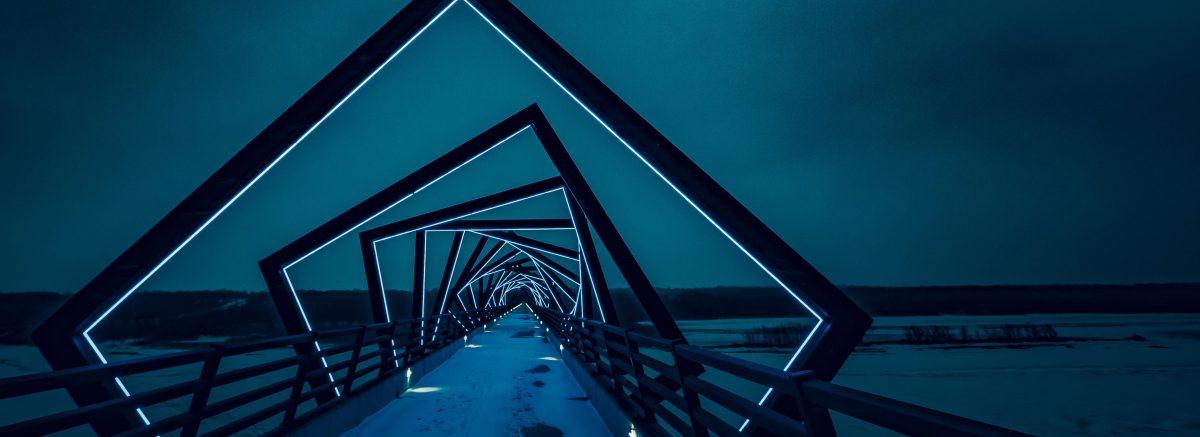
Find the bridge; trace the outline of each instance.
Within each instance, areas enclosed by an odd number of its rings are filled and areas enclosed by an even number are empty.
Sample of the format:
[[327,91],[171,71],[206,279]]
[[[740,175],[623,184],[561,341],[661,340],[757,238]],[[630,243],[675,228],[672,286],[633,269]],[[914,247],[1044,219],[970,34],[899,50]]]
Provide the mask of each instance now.
[[[18,399],[65,391],[75,406],[2,425],[0,435],[42,435],[75,431],[107,436],[278,434],[283,435],[475,434],[572,435],[835,435],[831,411],[892,431],[913,435],[1018,435],[1010,430],[841,386],[832,381],[872,322],[869,316],[736,199],[509,2],[500,0],[417,0],[410,3],[37,328],[31,337],[54,371],[0,380],[0,399]],[[107,317],[381,69],[448,10],[455,7],[472,10],[603,127],[805,310],[797,315],[818,320],[780,369],[691,344],[536,101],[266,256],[257,263],[287,335],[245,343],[215,344],[205,349],[126,360],[111,360],[90,334]],[[374,222],[383,213],[522,132],[534,134],[559,175],[389,223]],[[287,270],[340,238],[357,236],[373,324],[328,330],[315,330]],[[377,243],[400,236],[414,240],[410,313],[403,315],[389,307]],[[545,195],[562,197],[568,216],[491,220],[471,216]],[[647,323],[620,319],[600,258],[602,247],[631,291]],[[438,283],[427,284],[428,246],[436,232],[452,235]],[[137,375],[186,375],[159,387],[130,387],[124,382]],[[568,248],[536,237],[532,230],[568,231],[574,243]]]
[[[168,369],[193,370],[195,379],[0,426],[0,435],[50,435],[89,426],[98,434],[132,436],[218,436],[248,434],[285,435],[527,435],[836,435],[829,412],[835,411],[891,431],[912,435],[1023,435],[1010,430],[822,381],[811,371],[784,371],[673,340],[557,311],[537,303],[535,287],[523,287],[516,292],[501,283],[489,293],[502,295],[496,305],[481,309],[360,327],[288,336],[235,345],[214,345],[209,349],[114,362],[0,380],[0,399],[18,398]],[[224,370],[223,363],[270,349],[313,344],[319,341],[337,346],[305,349],[308,353]],[[113,417],[127,416],[179,398],[186,402],[177,414],[129,424],[120,432],[108,432]],[[771,408],[723,387],[732,378],[772,389],[789,408]],[[702,376],[705,372],[728,375],[714,380]]]

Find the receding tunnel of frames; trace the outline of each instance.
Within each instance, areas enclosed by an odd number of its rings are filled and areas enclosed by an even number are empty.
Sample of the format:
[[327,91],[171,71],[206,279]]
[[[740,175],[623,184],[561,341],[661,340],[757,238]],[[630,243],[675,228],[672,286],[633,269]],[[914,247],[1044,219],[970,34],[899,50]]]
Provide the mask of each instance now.
[[[664,299],[641,264],[539,108],[534,103],[307,232],[259,261],[258,266],[287,335],[312,333],[356,324],[413,323],[421,344],[436,342],[442,333],[458,333],[480,321],[468,319],[482,308],[500,308],[520,303],[686,343],[687,339]],[[377,218],[522,133],[533,132],[558,175],[383,224]],[[326,305],[321,292],[303,292],[296,287],[291,269],[340,239],[352,240],[357,236],[368,307],[357,316],[322,322],[331,312],[347,312],[344,305]],[[308,380],[310,387],[331,387],[316,398],[319,403],[342,395],[334,382],[346,376],[346,370],[332,369]],[[345,349],[346,344],[315,335],[310,342],[290,345],[297,355]],[[546,215],[544,208],[532,208],[536,213],[496,219],[489,214],[497,210],[522,211],[530,202],[560,199],[557,215]],[[819,323],[803,326],[802,338],[788,339],[796,352],[784,367],[791,367],[811,337],[823,326]],[[395,367],[403,366],[397,354],[405,347],[394,340],[388,353]],[[338,358],[322,354],[319,365],[326,367]],[[609,277],[629,288],[611,287]],[[773,277],[770,265],[758,264]],[[151,421],[139,408],[142,421]],[[398,267],[407,274],[392,275]],[[167,415],[150,411],[150,417]],[[727,238],[734,238],[718,226]]]
[[[619,322],[599,258],[593,230],[608,253],[619,259],[618,270],[627,284],[646,284],[633,290],[655,332],[667,338],[683,338],[683,334],[650,285],[648,279],[540,110],[533,104],[379,192],[367,198],[260,261],[260,267],[287,334],[311,332],[314,324],[287,270],[328,245],[357,231],[373,322],[381,323],[399,319],[420,319],[439,314],[456,314],[484,307],[509,304],[515,295],[564,313],[615,324]],[[365,224],[522,132],[532,129],[560,175],[368,229],[362,229]],[[408,314],[398,314],[391,307],[382,267],[387,261],[379,249],[380,242],[412,236],[412,289]],[[568,217],[489,220],[470,217],[543,196],[561,196]],[[571,231],[573,247],[565,247],[530,236],[546,230]],[[438,234],[451,234],[446,259],[429,259],[430,244]],[[446,321],[440,319],[432,326],[421,325],[436,337]],[[296,346],[298,353],[323,347],[316,339],[311,346]],[[469,238],[475,241],[465,248]]]
[[[287,270],[338,239],[357,233],[369,300],[370,323],[387,323],[396,320],[419,320],[420,342],[433,341],[453,323],[465,328],[473,321],[461,319],[480,309],[522,303],[585,319],[621,326],[622,315],[636,319],[626,321],[626,327],[650,327],[641,331],[686,343],[684,333],[587,182],[537,106],[533,104],[374,195],[367,198],[260,261],[260,267],[285,328],[290,335],[314,331],[313,323]],[[363,226],[395,206],[526,130],[533,130],[559,175],[367,229]],[[411,261],[411,285],[406,312],[393,306],[389,291],[405,288],[407,283],[388,287],[383,266],[390,264],[379,244],[400,239],[411,239],[411,257],[391,257]],[[568,217],[536,217],[512,219],[481,219],[475,217],[500,208],[513,207],[542,196],[561,196]],[[635,300],[617,308],[600,262],[600,247],[613,261]],[[571,245],[559,245],[531,235],[544,236],[544,231],[565,231],[572,234]],[[323,347],[316,338],[311,345],[300,344],[293,346],[300,355]],[[803,350],[808,337],[788,340],[800,344],[794,359]],[[814,324],[802,328],[810,336],[821,326]],[[441,244],[445,250],[432,250],[440,256],[430,256],[432,246]],[[334,382],[335,372],[328,372],[324,377]],[[309,382],[315,386],[325,382],[315,379]],[[451,315],[430,321],[429,316]],[[329,396],[341,395],[336,389]]]

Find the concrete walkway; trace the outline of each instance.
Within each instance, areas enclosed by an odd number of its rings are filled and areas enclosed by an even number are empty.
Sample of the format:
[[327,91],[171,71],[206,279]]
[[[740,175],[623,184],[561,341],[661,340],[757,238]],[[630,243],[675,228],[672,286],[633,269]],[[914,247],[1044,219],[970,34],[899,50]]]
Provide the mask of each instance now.
[[544,339],[545,330],[523,306],[468,340],[467,346],[422,379],[419,383],[344,435],[369,437],[410,435],[463,436],[515,436],[540,437],[571,436],[609,436],[609,432],[581,389],[559,357],[559,349]]

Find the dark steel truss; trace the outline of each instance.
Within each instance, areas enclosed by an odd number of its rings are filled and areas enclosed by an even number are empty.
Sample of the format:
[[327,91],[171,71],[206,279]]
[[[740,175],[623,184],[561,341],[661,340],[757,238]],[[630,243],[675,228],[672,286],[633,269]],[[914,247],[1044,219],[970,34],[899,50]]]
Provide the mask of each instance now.
[[[506,271],[525,271],[540,272],[539,261],[524,249],[516,248],[505,258],[492,262],[504,247],[517,247],[514,243],[503,238],[521,237],[522,244],[539,247],[544,250],[568,254],[577,252],[532,239],[524,238],[510,231],[515,229],[530,230],[544,230],[563,229],[575,231],[569,219],[459,220],[455,220],[428,227],[412,227],[413,223],[422,221],[409,219],[365,231],[359,234],[373,317],[376,324],[392,320],[386,304],[382,279],[380,274],[378,252],[375,246],[377,242],[417,231],[450,231],[458,233],[471,232],[481,237],[463,267],[456,281],[449,283],[451,276],[444,274],[434,301],[438,305],[436,313],[446,312],[447,303],[454,304],[448,298],[452,293],[460,297],[466,288],[480,281],[488,275]],[[536,265],[533,269],[502,265],[518,255],[523,255]],[[423,308],[418,308],[415,303],[424,301],[423,297],[413,296],[414,304],[410,316],[416,318],[424,317]],[[453,260],[458,257],[447,257],[447,272],[455,271]],[[483,250],[492,239],[498,240],[485,254]],[[420,216],[422,218],[442,216],[436,212]],[[472,302],[478,301],[478,296],[472,295]],[[488,232],[497,230],[507,231],[502,233]],[[561,289],[569,290],[564,284]],[[537,273],[545,278],[545,273]],[[549,279],[556,282],[561,279]],[[561,265],[556,267],[565,270]]]

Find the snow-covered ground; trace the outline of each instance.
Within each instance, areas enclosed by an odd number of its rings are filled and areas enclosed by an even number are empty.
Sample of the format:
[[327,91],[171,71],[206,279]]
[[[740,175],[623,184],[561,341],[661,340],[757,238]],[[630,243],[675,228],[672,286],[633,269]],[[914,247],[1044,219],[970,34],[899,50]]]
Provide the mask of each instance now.
[[559,350],[544,340],[542,327],[530,315],[514,312],[470,340],[470,344],[425,377],[412,388],[344,436],[407,436],[411,435],[458,436],[520,435],[530,437],[579,436],[609,436],[608,431],[583,392],[559,357]]
[[[866,341],[878,344],[859,348],[835,379],[835,383],[1039,435],[1200,435],[1200,314],[1132,315],[1057,315],[879,317]],[[997,325],[1006,324],[1053,324],[1060,337],[1070,339],[1063,342],[922,346],[887,343],[901,338],[904,326],[946,326]],[[728,345],[742,339],[737,331],[749,325],[766,326],[799,322],[776,319],[731,320],[683,322],[682,329],[701,333],[689,339],[703,346]],[[786,363],[790,351],[765,349],[717,348],[733,355],[778,367]],[[889,435],[881,430],[851,418],[834,415],[839,431],[844,435]],[[722,384],[750,396],[763,392],[760,387],[726,379]]]

